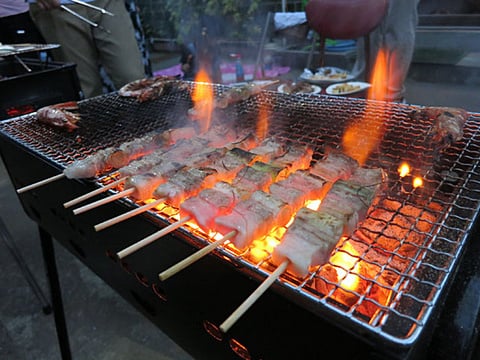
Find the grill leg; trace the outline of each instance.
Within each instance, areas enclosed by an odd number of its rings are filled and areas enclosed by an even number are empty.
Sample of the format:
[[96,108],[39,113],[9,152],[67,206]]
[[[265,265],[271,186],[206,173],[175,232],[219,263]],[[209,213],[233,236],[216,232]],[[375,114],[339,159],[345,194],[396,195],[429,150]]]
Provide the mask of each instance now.
[[0,216],[0,237],[3,241],[7,247],[23,274],[26,280],[42,306],[42,309],[45,314],[50,314],[52,310],[50,305],[44,294],[27,265],[15,243],[2,218]]
[[68,360],[72,359],[67,330],[59,280],[55,257],[53,242],[51,235],[39,226],[40,237],[43,256],[46,268],[47,276],[50,285],[51,297],[56,328],[61,354],[63,360]]

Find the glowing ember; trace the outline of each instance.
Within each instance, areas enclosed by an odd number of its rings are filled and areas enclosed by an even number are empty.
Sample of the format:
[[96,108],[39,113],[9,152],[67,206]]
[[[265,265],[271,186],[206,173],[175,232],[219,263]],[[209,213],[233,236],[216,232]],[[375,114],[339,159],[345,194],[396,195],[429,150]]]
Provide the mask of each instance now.
[[408,175],[409,175],[410,171],[410,167],[407,163],[403,163],[399,166],[398,170],[399,176],[402,178]]
[[257,262],[266,258],[271,254],[275,246],[279,245],[279,241],[273,236],[268,236],[261,240],[255,240],[252,244],[253,246],[251,250],[250,255],[253,261]]
[[194,104],[195,114],[195,120],[199,120],[201,131],[202,133],[208,130],[210,126],[213,112],[214,98],[213,87],[210,85],[211,81],[207,73],[204,69],[200,69],[195,78],[195,81],[197,84],[193,90],[192,95],[192,100]]
[[413,180],[412,184],[414,188],[417,188],[423,186],[423,179],[420,177],[415,177]]
[[307,202],[306,207],[312,210],[316,210],[315,211],[319,209],[321,202],[321,200],[312,200]]
[[338,279],[340,279],[340,284],[342,288],[349,290],[356,290],[360,281],[359,277],[352,273],[358,273],[360,269],[358,258],[358,253],[350,243],[345,242],[342,248],[336,253],[331,257],[330,261],[335,267],[337,274]]

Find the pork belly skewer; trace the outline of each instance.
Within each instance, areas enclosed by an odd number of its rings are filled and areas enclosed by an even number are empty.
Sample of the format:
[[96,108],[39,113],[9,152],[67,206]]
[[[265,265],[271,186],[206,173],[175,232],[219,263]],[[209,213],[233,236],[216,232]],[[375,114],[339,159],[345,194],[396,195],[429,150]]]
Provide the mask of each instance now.
[[[241,169],[256,160],[260,160],[264,161],[283,153],[284,149],[283,145],[273,139],[268,139],[262,143],[262,146],[255,148],[250,152],[245,151],[240,148],[229,149],[223,156],[220,152],[218,157],[211,156],[197,162],[189,162],[189,166],[203,166],[214,170],[217,176],[210,176],[209,180],[202,180],[198,176],[194,182],[188,180],[190,170],[186,169],[180,170],[186,173],[185,175],[179,174],[177,175],[183,179],[176,179],[176,175],[164,184],[158,183],[158,190],[153,188],[148,192],[142,191],[142,196],[136,198],[140,200],[145,200],[153,197],[157,200],[96,225],[95,228],[98,231],[127,219],[150,209],[166,201],[171,206],[178,207],[181,201],[186,198],[194,195],[204,187],[209,187],[213,186],[214,182],[233,178]],[[145,183],[139,182],[132,184],[136,187],[155,186],[157,179],[149,177]],[[252,145],[252,140],[247,138],[248,143]]]
[[[220,129],[217,125],[205,133],[199,136],[182,138],[180,135],[187,132],[187,130],[176,136],[175,142],[172,147],[166,148],[159,148],[137,160],[133,160],[119,169],[119,175],[123,181],[126,177],[146,172],[163,160],[168,159],[173,161],[176,159],[182,159],[189,156],[195,152],[199,152],[208,146],[218,148],[230,144],[233,146],[241,146],[247,149],[254,146],[257,141],[250,133],[240,134],[244,138],[240,138],[238,143],[236,142],[237,138],[231,129]],[[65,203],[63,207],[70,207],[117,186],[120,182],[114,182]],[[88,169],[88,162],[84,165]]]
[[[238,181],[233,193],[229,194],[232,198],[232,202],[237,197],[247,196],[251,193],[253,188],[262,187],[266,188],[273,180],[276,175],[282,170],[261,162],[257,162],[241,170],[235,179]],[[117,257],[121,259],[129,255],[174,230],[189,220],[181,219],[181,220],[145,238],[117,253]],[[215,185],[217,188],[220,184],[224,184],[231,187],[228,183],[220,182]]]
[[180,139],[189,138],[195,135],[195,130],[191,127],[185,127],[183,128],[171,129],[161,133],[150,133],[140,138],[124,143],[117,147],[110,147],[99,151],[82,159],[76,161],[66,167],[62,173],[18,189],[16,193],[22,193],[44,185],[65,177],[69,179],[89,178],[116,168],[120,168],[130,161],[152,152],[158,148],[165,148],[173,144]]
[[[207,132],[195,138],[185,140],[165,152],[155,153],[148,155],[147,159],[143,158],[133,162],[122,168],[119,171],[120,176],[135,175],[126,180],[126,185],[127,189],[121,192],[74,210],[75,214],[82,213],[120,198],[131,195],[135,193],[135,188],[146,188],[147,184],[153,189],[161,183],[165,181],[164,177],[181,168],[180,165],[191,166],[195,163],[205,161],[201,158],[217,148],[209,146],[212,142],[216,146],[223,146],[224,151],[231,147],[238,146],[242,148],[248,149],[255,145],[258,140],[250,133],[243,133],[226,136],[219,138],[215,132]],[[165,174],[165,167],[170,169]],[[148,198],[136,197],[143,200]],[[166,163],[169,159],[172,163]],[[145,172],[145,176],[140,174]]]
[[[207,164],[204,169],[185,169],[181,170],[175,174],[166,182],[157,187],[151,196],[157,200],[105,221],[94,226],[97,232],[99,231],[144,212],[164,202],[172,206],[177,206],[186,197],[193,196],[203,187],[212,187],[214,182],[230,178],[234,176],[235,172],[240,170],[240,168],[249,164],[254,160],[255,155],[237,148],[227,151],[225,157],[219,158],[216,164]],[[193,175],[199,171],[202,171],[205,177]],[[212,172],[209,178],[208,171]]]
[[[290,153],[294,153],[298,155],[299,149],[294,149],[278,159],[281,167],[276,166],[275,160],[272,165],[256,161],[253,165],[242,168],[233,180],[231,185],[225,182],[217,182],[212,189],[211,193],[217,195],[217,201],[216,205],[220,208],[224,204],[223,211],[226,211],[239,201],[248,197],[255,191],[260,189],[267,190],[270,184],[277,179],[285,177],[285,171],[294,171],[299,168],[306,168],[310,164],[312,153],[310,149],[304,149],[303,162],[297,158],[287,166],[286,161],[291,157]],[[167,234],[173,231],[189,220],[193,213],[186,213],[180,220],[126,248],[116,254],[120,259],[125,257]],[[198,197],[190,197],[181,204],[192,201]],[[209,192],[209,189],[203,189],[202,194]],[[229,237],[225,236],[222,240],[222,242],[226,241]],[[205,252],[205,248],[201,250]],[[209,209],[208,206],[205,210]]]
[[332,251],[342,236],[350,236],[364,218],[373,200],[380,190],[385,180],[385,173],[380,169],[358,168],[349,180],[340,180],[336,182],[323,200],[317,211],[306,208],[302,208],[298,213],[293,223],[287,230],[280,243],[274,250],[272,254],[272,262],[277,265],[282,263],[286,258],[290,263],[287,270],[299,278],[305,277],[312,267],[324,264],[328,259]]
[[154,190],[162,183],[167,181],[169,177],[173,175],[182,168],[207,164],[209,157],[221,157],[227,149],[208,149],[201,152],[179,161],[175,161],[165,158],[146,173],[142,173],[128,177],[125,181],[124,190],[110,196],[74,209],[73,212],[76,215],[80,214],[106,204],[123,197],[130,196],[137,200],[146,200],[152,197]]
[[[380,169],[373,169],[357,168],[349,180],[337,180],[322,201],[320,207],[317,211],[304,207],[298,211],[292,224],[287,230],[280,243],[274,250],[271,260],[277,265],[277,269],[266,278],[262,283],[219,327],[222,332],[227,332],[238,320],[258,299],[287,269],[296,275],[302,277],[306,276],[310,267],[320,265],[328,261],[331,252],[343,235],[349,236],[364,218],[384,180],[384,172]],[[301,247],[305,243],[309,245]],[[316,241],[317,245],[312,244]]]
[[[294,212],[308,200],[318,198],[328,189],[328,182],[340,178],[348,178],[358,165],[356,161],[340,153],[332,152],[329,156],[318,162],[307,172],[300,171],[289,175],[285,180],[273,183],[269,187],[271,194],[268,194],[264,191],[256,191],[251,197],[244,201],[236,204],[235,208],[230,211],[211,219],[209,225],[221,233],[229,235],[212,243],[166,270],[158,275],[161,280],[167,279],[213,250],[228,239],[232,241],[235,246],[240,249],[246,248],[253,240],[267,235],[273,228],[285,225],[290,219]],[[201,212],[191,207],[192,215],[197,215]],[[203,218],[198,218],[198,223],[207,222]],[[324,177],[317,176],[321,172],[325,173]],[[211,205],[205,204],[206,209]]]

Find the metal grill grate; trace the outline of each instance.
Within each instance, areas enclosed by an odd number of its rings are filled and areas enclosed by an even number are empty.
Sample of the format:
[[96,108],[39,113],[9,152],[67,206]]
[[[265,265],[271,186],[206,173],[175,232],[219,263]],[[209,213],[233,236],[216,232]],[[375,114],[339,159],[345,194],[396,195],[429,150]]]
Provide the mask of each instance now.
[[[416,106],[311,95],[289,95],[266,91],[255,97],[217,113],[218,118],[236,122],[243,127],[254,129],[260,111],[269,113],[269,134],[289,142],[306,144],[314,148],[314,159],[320,159],[329,148],[341,148],[343,135],[348,126],[368,117],[370,123],[384,131],[381,141],[369,156],[366,166],[381,167],[389,174],[388,188],[370,209],[368,217],[352,237],[340,242],[329,262],[304,279],[298,279],[285,274],[275,289],[316,314],[328,316],[352,329],[399,344],[410,344],[418,338],[459,259],[480,206],[480,174],[478,170],[480,154],[479,114],[472,114],[466,124],[464,138],[437,155],[428,133],[432,125],[427,119],[415,119],[411,116]],[[82,118],[78,132],[70,133],[54,130],[37,123],[33,114],[3,122],[0,129],[7,136],[61,168],[100,149],[127,141],[156,129],[161,130],[184,125],[188,120],[187,111],[191,105],[190,92],[197,84],[191,83],[188,91],[174,92],[154,101],[142,103],[112,94],[80,102]],[[273,270],[267,259],[254,261],[250,250],[240,254],[228,245],[215,253],[219,256],[238,265],[239,269],[263,277]],[[397,168],[402,161],[407,161],[414,167],[412,172],[424,176],[424,187],[412,190],[406,178],[399,178]],[[186,239],[199,246],[204,246],[209,240],[203,233],[187,226],[177,231]],[[171,211],[154,210],[148,216],[174,222]],[[342,254],[349,259],[348,265],[339,266],[334,260]],[[347,286],[350,280],[361,284],[352,290]],[[368,129],[358,131],[358,137],[367,137]],[[215,84],[215,93],[221,93],[226,88]],[[137,206],[132,200],[124,199],[130,206]]]

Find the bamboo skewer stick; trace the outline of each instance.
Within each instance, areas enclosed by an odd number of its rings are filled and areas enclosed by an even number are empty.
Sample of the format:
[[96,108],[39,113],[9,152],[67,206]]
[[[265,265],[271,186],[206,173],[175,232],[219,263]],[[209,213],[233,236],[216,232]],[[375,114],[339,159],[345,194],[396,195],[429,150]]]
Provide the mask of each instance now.
[[128,196],[128,195],[132,194],[135,190],[135,188],[129,188],[118,193],[91,203],[78,208],[72,211],[76,215],[77,215],[85,212],[105,204],[109,203],[122,197]]
[[236,235],[237,231],[233,230],[221,238],[213,242],[172,266],[166,270],[159,274],[159,280],[164,281],[187,267],[203,257],[228,240]]
[[255,302],[260,298],[263,294],[285,271],[289,263],[289,260],[285,260],[280,264],[274,272],[270,274],[254,292],[232,313],[219,327],[222,332],[226,333]]
[[66,208],[68,208],[84,201],[90,198],[106,191],[116,186],[125,181],[126,177],[124,177],[100,188],[94,190],[90,192],[64,203],[63,206]]
[[169,225],[155,233],[141,240],[122,250],[116,254],[118,259],[122,259],[131,254],[160,238],[175,230],[181,226],[185,223],[190,220],[190,217],[187,217]]
[[45,179],[31,184],[16,190],[18,194],[25,192],[44,185],[53,182],[62,178],[65,177],[64,173],[61,173]]
[[135,216],[144,212],[166,201],[166,198],[161,198],[137,208],[115,217],[107,220],[98,224],[94,227],[97,232],[111,226]]

